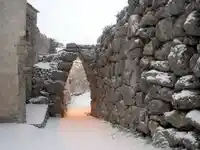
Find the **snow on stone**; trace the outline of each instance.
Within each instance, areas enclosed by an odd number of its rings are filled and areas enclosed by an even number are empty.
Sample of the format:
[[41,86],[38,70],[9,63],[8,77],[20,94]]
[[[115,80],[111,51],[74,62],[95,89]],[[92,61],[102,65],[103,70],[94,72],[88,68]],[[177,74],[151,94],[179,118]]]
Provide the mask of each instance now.
[[186,116],[186,118],[187,118],[196,124],[199,124],[200,126],[200,111],[198,110],[193,110],[189,112]]
[[186,75],[188,76],[184,76],[180,78],[177,82],[179,84],[180,83],[181,84],[185,84],[183,85],[188,86],[192,83],[187,82],[193,79],[193,75]]
[[175,101],[176,100],[182,99],[188,97],[189,101],[191,96],[192,97],[196,95],[196,93],[192,91],[188,90],[183,90],[179,93],[176,93],[172,95],[172,97]]
[[33,125],[37,125],[42,124],[42,123],[44,120],[45,119],[48,107],[48,105],[42,104],[27,104],[26,107],[26,115],[27,119],[26,117],[27,124]]
[[51,69],[50,63],[48,62],[40,62],[36,64],[33,66],[41,69],[47,69],[47,70]]

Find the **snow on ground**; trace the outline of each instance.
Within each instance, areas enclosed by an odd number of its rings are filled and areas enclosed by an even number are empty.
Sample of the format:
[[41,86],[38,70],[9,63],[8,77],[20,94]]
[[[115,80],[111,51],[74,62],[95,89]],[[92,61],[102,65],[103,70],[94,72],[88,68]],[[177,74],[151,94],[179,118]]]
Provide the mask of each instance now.
[[[157,149],[147,143],[146,139],[137,138],[130,134],[121,131],[119,132],[116,128],[112,128],[110,124],[104,121],[96,119],[90,116],[83,115],[78,117],[77,114],[72,113],[64,119],[56,118],[52,118],[47,122],[47,126],[43,129],[39,129],[35,127],[29,125],[11,124],[0,124],[0,143],[1,147],[0,149],[5,150],[60,150],[119,150],[155,150]],[[82,103],[84,108],[87,102],[89,108],[89,92],[75,98],[75,102],[70,106],[69,111],[73,111],[73,109],[78,109],[82,110],[80,106]],[[78,104],[78,107],[74,106]]]
[[26,107],[26,115],[27,119],[26,117],[27,124],[37,125],[42,124],[45,118],[48,107],[48,105],[42,104],[43,105],[39,104],[27,104]]

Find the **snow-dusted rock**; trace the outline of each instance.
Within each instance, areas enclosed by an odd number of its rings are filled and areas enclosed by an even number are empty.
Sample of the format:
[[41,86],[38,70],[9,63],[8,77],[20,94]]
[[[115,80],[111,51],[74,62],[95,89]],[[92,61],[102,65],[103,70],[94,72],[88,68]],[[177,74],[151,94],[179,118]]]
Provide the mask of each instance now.
[[200,106],[200,100],[199,102],[200,97],[200,93],[199,91],[185,90],[180,91],[182,92],[174,93],[172,96],[172,104],[176,109],[185,110],[199,108]]
[[192,150],[196,150],[200,149],[200,136],[194,132],[189,132],[185,135],[184,135],[183,139],[183,143],[186,148]]
[[175,129],[171,128],[167,129],[161,128],[163,127],[158,127],[154,134],[152,138],[153,139],[153,143],[156,145],[160,146],[161,148],[165,148],[169,146],[172,147],[176,147],[182,145],[183,145],[183,137],[188,133],[184,132],[180,132]]
[[169,63],[168,61],[151,61],[150,67],[157,70],[166,72],[170,70]]
[[171,48],[171,51],[168,56],[168,59],[170,67],[175,74],[178,75],[184,75],[188,74],[190,70],[189,66],[189,62],[192,55],[192,50],[187,47],[187,46],[183,44],[178,44],[180,45],[176,45],[176,46]]
[[140,38],[147,39],[153,38],[155,35],[155,28],[153,27],[149,27],[147,28],[139,28],[136,34],[136,36],[139,36]]
[[187,75],[182,77],[176,82],[175,87],[177,89],[195,89],[200,87],[200,80],[196,77],[193,75]]
[[188,112],[186,116],[186,118],[190,124],[196,128],[196,129],[200,131],[200,111],[198,110],[193,110],[189,112]]
[[141,76],[141,77],[146,80],[146,81],[150,83],[155,84],[161,85],[167,87],[173,87],[176,79],[174,75],[170,73],[166,73],[155,70],[149,70],[151,71],[143,72]]
[[199,17],[200,11],[194,11],[190,13],[187,18],[185,22],[183,27],[184,27],[185,32],[189,35],[196,36],[200,36],[200,29],[198,19],[199,21],[198,15]]
[[132,36],[136,35],[137,30],[139,29],[139,25],[141,18],[139,15],[134,15],[130,16],[128,23],[128,31],[127,35],[128,37],[132,37]]

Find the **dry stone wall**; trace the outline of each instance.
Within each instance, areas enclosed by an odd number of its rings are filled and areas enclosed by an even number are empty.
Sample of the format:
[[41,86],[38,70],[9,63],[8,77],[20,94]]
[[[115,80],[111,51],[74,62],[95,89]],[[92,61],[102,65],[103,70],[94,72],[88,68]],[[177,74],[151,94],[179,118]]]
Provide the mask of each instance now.
[[100,39],[100,48],[96,49],[98,56],[95,69],[97,86],[95,95],[98,99],[95,104],[95,110],[96,116],[102,118],[129,128],[133,128],[143,133],[152,137],[154,143],[164,147],[165,146],[177,147],[179,146],[191,149],[200,149],[199,140],[200,118],[200,83],[200,71],[200,53],[200,2],[196,0],[128,0],[128,6],[118,15],[120,18],[115,25],[105,29]]

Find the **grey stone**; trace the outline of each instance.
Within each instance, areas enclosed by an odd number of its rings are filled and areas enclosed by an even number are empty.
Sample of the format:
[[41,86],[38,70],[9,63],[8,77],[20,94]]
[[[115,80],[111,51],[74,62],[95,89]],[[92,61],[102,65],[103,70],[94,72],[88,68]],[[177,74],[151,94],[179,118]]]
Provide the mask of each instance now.
[[198,43],[197,48],[198,53],[200,53],[200,43],[199,45]]
[[151,56],[155,54],[154,53],[155,49],[154,49],[152,41],[149,42],[149,43],[144,46],[143,55]]
[[148,123],[148,127],[150,131],[151,135],[152,137],[156,131],[156,129],[160,126],[158,122],[150,120]]
[[135,99],[136,103],[136,106],[141,107],[141,108],[144,107],[144,93],[142,92],[138,92],[140,93],[136,93]]
[[77,57],[77,53],[72,52],[68,52],[62,51],[60,53],[59,51],[58,57],[59,59],[66,62],[70,62],[74,61]]
[[151,61],[150,68],[156,69],[157,70],[166,72],[170,71],[170,69],[169,62],[167,61]]
[[200,141],[199,143],[200,138],[199,135],[194,132],[189,132],[183,137],[183,141],[182,141],[184,145],[187,149],[196,150],[200,148]]
[[168,88],[155,85],[154,85],[150,88],[149,89],[147,94],[150,100],[151,99],[160,99],[167,102],[171,102],[173,93],[174,93],[174,91]]
[[164,19],[160,21],[159,22],[156,27],[156,36],[160,41],[164,42],[168,41],[172,39],[173,31],[173,22],[172,18],[167,18],[165,19]]
[[139,25],[141,18],[139,15],[131,15],[128,22],[128,30],[127,35],[129,38],[136,35],[137,30],[139,29]]
[[165,120],[171,124],[173,126],[179,129],[191,129],[191,125],[190,127],[188,120],[186,118],[186,114],[185,112],[181,112],[176,110],[172,110],[174,111],[164,113],[165,119]]
[[166,112],[170,111],[171,107],[168,103],[162,102],[164,101],[153,99],[155,100],[150,101],[147,107],[148,107],[148,110],[149,114],[154,115],[160,115]]
[[158,20],[155,16],[153,11],[149,11],[148,13],[147,11],[147,15],[146,13],[142,18],[140,22],[140,26],[143,27],[149,26],[153,26],[157,24]]
[[180,132],[175,129],[171,128],[167,129],[161,128],[163,127],[158,127],[152,138],[153,140],[153,144],[160,146],[162,148],[166,148],[170,146],[171,147],[176,147],[182,145],[183,145],[183,137],[188,133],[184,132]]
[[186,118],[190,124],[191,125],[194,127],[196,127],[194,128],[200,131],[200,111],[198,110],[191,110],[191,111],[187,113]]
[[185,9],[185,0],[180,0],[182,1],[178,0],[170,0],[166,6],[166,9],[164,10],[168,11],[166,12],[172,16],[174,15],[175,16],[179,15],[183,13],[184,13]]
[[48,80],[49,81],[45,81],[44,86],[45,84],[45,90],[46,88],[47,92],[51,93],[50,94],[63,95],[64,87],[65,83],[64,85],[64,82],[60,81],[55,81],[55,82]]
[[58,80],[66,82],[64,81],[66,81],[68,76],[66,72],[60,71],[56,70],[58,71],[52,71],[51,76],[52,81],[53,80]]
[[155,36],[155,28],[153,27],[149,27],[147,28],[141,28],[137,31],[136,36],[140,36],[138,37],[145,39],[149,39]]
[[133,89],[129,86],[123,85],[124,86],[120,87],[120,91],[123,97],[124,103],[126,105],[133,105],[135,102],[133,98],[135,94]]
[[139,4],[145,7],[151,6],[152,4],[152,0],[139,0]]
[[[199,55],[193,55],[193,57],[191,58],[191,60],[190,60],[191,64],[190,64],[192,68],[193,73],[198,77],[200,77],[200,58]],[[197,61],[195,62],[195,60]],[[198,58],[198,59],[197,58]],[[197,60],[196,59],[197,59]],[[195,64],[196,63],[196,64]],[[194,66],[194,67],[193,67]]]
[[161,6],[163,6],[169,1],[167,0],[152,0],[152,6],[153,8],[157,8]]
[[196,46],[198,43],[198,39],[194,37],[184,37],[183,43],[187,45],[194,46]]
[[69,72],[71,68],[73,63],[71,62],[59,62],[58,65],[58,69],[64,71]]
[[156,122],[157,122],[164,127],[168,125],[168,121],[167,123],[164,117],[164,115],[151,115],[150,118],[150,120],[152,120]]
[[182,90],[181,92],[175,93],[172,95],[172,104],[174,108],[181,110],[186,110],[198,108],[200,107],[200,100],[199,102],[200,97],[200,93],[199,91],[189,90]]
[[171,48],[171,51],[169,55],[168,54],[168,59],[170,67],[174,72],[177,75],[185,75],[189,73],[190,71],[189,62],[193,52],[192,49],[187,48],[187,46],[183,44],[178,44],[180,45],[176,45],[176,46]]
[[144,79],[148,82],[154,84],[156,84],[167,87],[173,87],[175,83],[175,81],[176,79],[174,75],[170,73],[166,73],[154,70],[150,70],[150,71],[143,72],[141,76]]
[[168,42],[164,44],[161,49],[157,50],[155,53],[155,58],[159,60],[167,60],[168,58],[168,56],[170,52],[172,44],[172,42]]
[[181,15],[175,22],[173,26],[173,37],[178,37],[185,36],[185,33],[183,27],[185,21],[187,17],[185,14],[183,15]]
[[196,36],[200,36],[200,29],[198,19],[199,19],[198,17],[200,12],[198,11],[194,11],[190,13],[187,18],[184,24],[184,26],[183,26],[185,31],[187,35]]
[[196,89],[200,87],[200,80],[196,77],[193,75],[187,75],[182,77],[176,82],[175,87],[177,89]]
[[146,70],[148,70],[150,66],[151,62],[153,58],[152,57],[148,57],[144,56],[145,57],[142,57],[140,61],[140,65],[141,69]]

